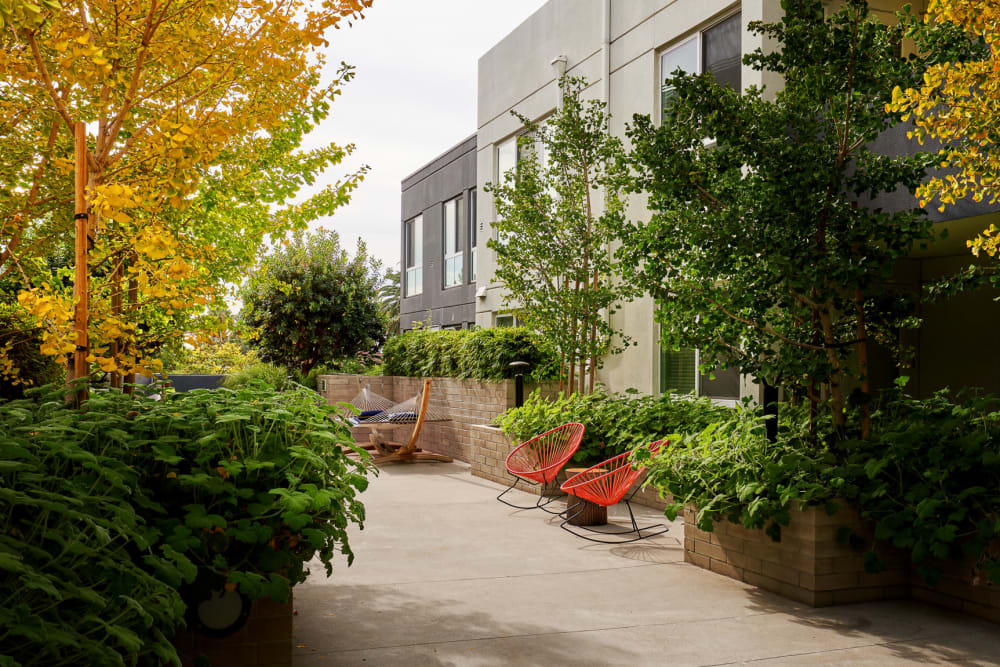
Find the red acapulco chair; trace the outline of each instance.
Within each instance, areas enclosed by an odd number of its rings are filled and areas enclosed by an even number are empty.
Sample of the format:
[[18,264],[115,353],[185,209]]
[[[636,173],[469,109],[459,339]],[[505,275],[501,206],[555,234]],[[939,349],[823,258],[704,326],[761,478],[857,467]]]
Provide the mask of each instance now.
[[[555,480],[559,472],[580,447],[585,428],[581,423],[567,423],[539,435],[521,444],[508,455],[505,464],[506,471],[514,478],[514,482],[496,498],[501,502],[517,509],[530,509],[539,508],[554,514],[559,514],[544,508],[557,497],[548,497],[543,504],[546,487]],[[514,488],[519,480],[542,485],[541,492],[535,505],[523,506],[514,504],[503,499],[504,495]]]
[[[662,523],[640,528],[637,524],[629,501],[638,490],[639,486],[626,497],[625,495],[644,470],[644,466],[637,469],[632,467],[630,457],[632,452],[625,452],[593,466],[569,478],[561,485],[561,489],[568,494],[605,507],[609,507],[623,501],[628,509],[632,529],[623,531],[594,530],[584,526],[575,526],[592,533],[604,535],[637,535],[631,539],[621,539],[607,540],[592,538],[577,532],[568,527],[570,520],[584,510],[582,503],[578,510],[571,515],[565,515],[560,527],[577,536],[595,542],[613,544],[620,544],[636,541],[665,533],[670,529]],[[650,452],[655,455],[666,441],[661,439],[648,445]],[[642,531],[649,531],[657,529],[644,535]]]

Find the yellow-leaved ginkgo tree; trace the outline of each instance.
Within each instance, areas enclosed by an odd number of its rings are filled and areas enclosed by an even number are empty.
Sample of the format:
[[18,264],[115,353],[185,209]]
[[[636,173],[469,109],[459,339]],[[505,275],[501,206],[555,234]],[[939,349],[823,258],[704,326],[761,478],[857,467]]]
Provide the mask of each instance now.
[[[72,272],[66,249],[73,246],[73,127],[79,122],[87,123],[87,202],[89,207],[90,363],[108,373],[126,374],[156,371],[155,351],[168,339],[198,330],[192,317],[220,296],[220,287],[251,264],[266,234],[284,234],[344,204],[364,174],[365,167],[303,198],[296,195],[327,167],[338,163],[354,147],[329,144],[305,151],[299,148],[306,133],[329,113],[330,103],[353,73],[346,66],[324,79],[324,48],[331,31],[357,18],[373,0],[81,0],[75,3],[0,1],[0,142],[0,281],[6,308],[19,308],[28,329],[41,339],[41,352],[61,360],[74,350]],[[3,353],[17,332],[0,332],[0,379],[16,379],[17,367]]]
[[[970,43],[980,45],[976,56],[943,61],[930,66],[924,74],[923,85],[905,90],[897,88],[886,110],[902,113],[904,120],[911,119],[914,125],[911,135],[921,142],[928,137],[941,141],[944,145],[940,152],[940,166],[949,170],[945,174],[932,178],[916,191],[924,206],[936,197],[941,208],[969,196],[975,201],[994,204],[1000,201],[1000,39],[1000,3],[977,0],[931,0],[923,20],[930,30],[962,30]],[[967,243],[977,257],[981,252],[995,257],[1000,256],[1000,235],[996,226],[992,225]],[[928,45],[934,46],[933,37]]]

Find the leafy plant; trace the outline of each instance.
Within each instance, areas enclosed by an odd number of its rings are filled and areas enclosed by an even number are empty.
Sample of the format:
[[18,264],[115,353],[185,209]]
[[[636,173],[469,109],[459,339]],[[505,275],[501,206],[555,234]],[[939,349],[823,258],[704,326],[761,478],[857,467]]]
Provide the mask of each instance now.
[[242,389],[256,385],[276,389],[283,389],[289,383],[289,371],[277,365],[259,362],[247,366],[229,375],[223,382],[222,386],[228,389]]
[[172,368],[165,367],[164,371],[168,373],[187,374],[226,374],[240,371],[249,366],[259,363],[259,359],[253,350],[244,350],[240,344],[233,342],[219,342],[199,345],[191,350],[185,350],[182,356],[175,361]]
[[349,522],[363,524],[364,510],[356,495],[367,487],[368,465],[348,459],[341,446],[353,446],[349,426],[338,407],[323,405],[314,392],[295,386],[281,393],[258,384],[237,390],[191,391],[164,402],[148,401],[133,408],[127,432],[137,447],[146,449],[141,458],[147,490],[162,509],[148,519],[166,545],[188,566],[185,579],[189,584],[197,578],[238,586],[250,598],[267,596],[284,601],[291,585],[305,580],[308,562],[316,556],[330,575],[334,551],[342,551],[353,562],[346,531]]
[[[748,30],[775,44],[775,48],[746,55],[745,65],[782,75],[784,88],[767,93],[755,87],[740,92],[719,84],[710,73],[698,76],[675,72],[666,82],[673,90],[660,124],[638,115],[628,133],[634,145],[633,160],[639,175],[634,187],[649,193],[650,222],[622,228],[621,255],[628,279],[654,296],[666,348],[698,348],[704,368],[733,367],[828,409],[839,429],[845,429],[846,378],[857,379],[863,403],[869,395],[868,341],[877,340],[900,356],[899,330],[920,324],[913,314],[916,295],[891,286],[893,265],[915,247],[938,238],[924,212],[916,208],[892,211],[864,204],[882,193],[916,189],[933,158],[926,155],[880,155],[873,150],[874,139],[900,119],[884,112],[893,84],[913,81],[919,76],[918,65],[893,55],[903,29],[878,23],[863,0],[847,0],[838,11],[826,11],[821,0],[785,0],[780,23],[751,23]],[[864,410],[855,415],[868,427]]]
[[535,381],[557,377],[559,360],[554,350],[535,333],[525,328],[492,328],[466,331],[416,329],[394,337],[387,342],[383,351],[383,371],[385,375],[428,377],[457,377],[484,380],[496,380],[513,377],[513,372],[509,365],[512,361],[524,361],[530,364],[529,374]]
[[304,580],[314,557],[330,575],[337,551],[354,560],[346,537],[349,523],[363,524],[364,509],[357,496],[367,485],[368,463],[348,459],[341,448],[354,443],[340,408],[322,405],[313,392],[297,386],[281,392],[258,385],[239,390],[193,391],[160,402],[113,392],[94,393],[79,411],[66,407],[60,389],[36,399],[0,403],[0,583],[6,599],[0,609],[0,664],[48,665],[123,664],[144,656],[179,665],[169,641],[185,610],[182,600],[205,589],[233,588],[250,598],[286,599],[291,586]]
[[657,397],[610,393],[600,389],[589,396],[577,394],[552,400],[543,398],[537,390],[529,396],[522,407],[510,409],[497,419],[507,436],[522,441],[565,423],[576,422],[584,424],[586,429],[582,443],[573,461],[577,463],[594,463],[614,455],[662,438],[671,433],[692,433],[700,431],[709,425],[729,418],[732,410],[711,404],[710,399],[665,394]]
[[[957,400],[945,391],[923,400],[900,396],[886,397],[872,414],[873,432],[869,439],[862,439],[858,430],[847,440],[839,440],[830,418],[820,424],[820,438],[810,436],[806,411],[792,406],[783,407],[784,424],[775,443],[767,441],[759,411],[739,410],[730,420],[710,426],[699,433],[676,437],[654,458],[639,450],[636,455],[649,465],[648,483],[675,497],[667,511],[672,518],[687,503],[698,507],[697,524],[703,530],[711,531],[716,520],[727,519],[754,528],[765,528],[774,539],[780,539],[780,526],[788,524],[790,508],[824,504],[832,515],[840,498],[857,505],[862,515],[875,523],[875,538],[909,551],[921,574],[932,584],[942,575],[940,561],[975,555],[984,578],[1000,583],[1000,562],[989,548],[1000,536],[1000,402],[996,398],[964,396]],[[882,566],[874,549],[866,558],[866,567],[876,570]]]
[[83,413],[66,409],[61,394],[48,399],[0,402],[0,592],[0,665],[115,665],[133,662],[144,655],[180,665],[169,639],[182,620],[185,608],[177,591],[163,579],[180,579],[181,570],[162,545],[154,546],[155,532],[143,516],[151,503],[144,491],[144,470],[134,465],[136,447],[122,426],[124,412],[96,394]]

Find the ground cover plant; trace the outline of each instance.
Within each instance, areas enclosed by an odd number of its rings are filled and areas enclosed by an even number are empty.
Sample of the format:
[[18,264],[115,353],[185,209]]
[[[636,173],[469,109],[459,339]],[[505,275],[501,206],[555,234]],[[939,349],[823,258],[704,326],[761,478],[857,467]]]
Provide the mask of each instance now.
[[349,460],[340,448],[353,442],[340,408],[317,404],[315,393],[300,387],[281,392],[257,385],[238,390],[194,391],[157,401],[114,393],[94,393],[79,411],[66,407],[60,390],[49,396],[0,404],[0,517],[0,577],[11,598],[0,612],[0,643],[7,658],[25,664],[121,664],[150,653],[174,662],[173,650],[166,641],[185,612],[181,600],[198,599],[207,589],[232,588],[250,598],[286,599],[290,588],[306,578],[308,561],[316,557],[330,575],[337,552],[353,560],[346,532],[348,524],[364,522],[364,508],[357,496],[367,486],[367,464]]
[[498,380],[513,377],[513,371],[508,365],[515,361],[523,361],[529,364],[526,374],[536,381],[557,378],[559,370],[559,358],[555,350],[534,332],[524,328],[492,328],[466,331],[415,329],[394,337],[387,341],[383,351],[383,371],[385,375],[428,377],[456,377],[483,380]]
[[[977,558],[981,579],[1000,583],[1000,562],[991,547],[1000,535],[1000,402],[994,397],[954,396],[944,391],[922,400],[894,394],[874,405],[871,436],[865,440],[857,430],[847,439],[839,437],[830,419],[821,424],[819,438],[810,434],[808,411],[799,406],[783,406],[783,426],[776,441],[768,441],[759,411],[747,409],[734,412],[730,418],[698,432],[674,437],[660,455],[652,458],[640,450],[636,457],[649,465],[648,483],[675,497],[666,514],[673,518],[685,504],[698,506],[697,526],[711,532],[716,521],[727,520],[766,530],[773,539],[780,539],[782,525],[789,523],[789,510],[807,505],[824,505],[832,515],[843,501],[855,504],[875,526],[875,538],[908,551],[923,577],[934,584],[942,573],[937,561],[971,555]],[[866,567],[877,572],[882,566],[871,544],[855,544],[866,550]],[[857,536],[842,534],[840,539],[857,541]]]
[[573,460],[576,464],[594,463],[659,439],[670,433],[696,433],[712,424],[729,418],[732,409],[711,404],[710,399],[666,394],[657,397],[633,394],[611,393],[599,387],[594,393],[587,395],[575,394],[553,400],[543,398],[538,391],[533,392],[521,407],[508,410],[497,419],[507,436],[518,441],[523,441],[565,423],[578,422],[586,426],[584,438]]

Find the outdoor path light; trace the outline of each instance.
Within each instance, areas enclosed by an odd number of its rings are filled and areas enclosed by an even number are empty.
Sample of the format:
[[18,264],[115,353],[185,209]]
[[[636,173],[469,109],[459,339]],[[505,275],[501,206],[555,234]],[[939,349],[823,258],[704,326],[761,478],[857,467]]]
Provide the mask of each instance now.
[[524,373],[530,365],[528,362],[520,361],[513,361],[508,366],[513,369],[515,384],[515,407],[521,407],[523,403]]

